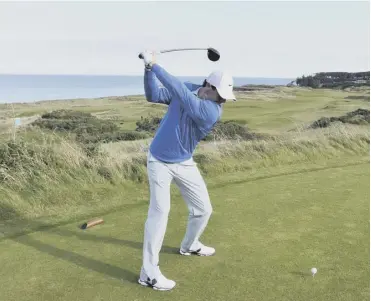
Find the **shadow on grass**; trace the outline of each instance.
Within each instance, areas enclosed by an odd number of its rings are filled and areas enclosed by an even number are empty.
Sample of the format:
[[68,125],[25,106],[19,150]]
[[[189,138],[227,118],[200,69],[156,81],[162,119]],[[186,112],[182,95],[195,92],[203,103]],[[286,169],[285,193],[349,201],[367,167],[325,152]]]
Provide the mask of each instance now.
[[23,218],[19,213],[14,211],[12,217],[14,219],[6,222],[7,228],[12,228],[9,234],[6,233],[8,229],[4,229],[3,237],[0,240],[10,239],[40,231],[47,231],[58,227],[76,222],[79,220],[83,220],[90,219],[92,215],[106,215],[115,212],[123,210],[128,210],[143,206],[149,202],[142,202],[134,204],[126,204],[109,209],[93,213],[83,214],[79,215],[79,216],[57,222],[47,223],[42,221]]
[[[128,270],[89,258],[69,250],[64,250],[37,240],[31,238],[28,234],[39,231],[40,232],[46,231],[50,233],[66,237],[76,237],[80,239],[100,243],[107,243],[130,247],[135,249],[142,250],[143,243],[111,237],[95,235],[87,232],[89,230],[83,230],[77,227],[76,231],[58,228],[61,226],[73,223],[77,220],[84,220],[92,217],[91,215],[81,216],[65,221],[51,224],[47,224],[40,221],[22,219],[19,213],[11,211],[13,216],[20,221],[19,229],[27,228],[14,234],[5,236],[0,239],[0,243],[3,240],[13,240],[13,241],[35,249],[39,251],[72,263],[87,269],[121,280],[136,284],[139,273],[134,273]],[[141,202],[136,204],[127,204],[120,207],[102,212],[99,215],[107,214],[121,209],[127,212],[131,209],[143,206],[149,202]],[[178,248],[163,246],[161,252],[173,254],[178,252]]]
[[[81,240],[91,241],[99,243],[106,243],[124,246],[140,250],[144,247],[142,242],[138,242],[111,237],[105,236],[101,236],[93,234],[86,232],[90,230],[78,230],[74,231],[66,229],[55,228],[48,232],[62,236],[69,237],[73,236],[78,238]],[[162,246],[161,253],[174,254],[179,254],[179,248],[167,246]],[[144,220],[143,225],[144,227]]]
[[114,278],[127,281],[133,283],[137,283],[138,274],[106,263],[101,262],[97,260],[89,258],[71,251],[63,250],[36,240],[25,235],[13,240],[15,241],[29,247],[32,247],[38,251],[46,253],[55,257],[72,263],[77,265]]

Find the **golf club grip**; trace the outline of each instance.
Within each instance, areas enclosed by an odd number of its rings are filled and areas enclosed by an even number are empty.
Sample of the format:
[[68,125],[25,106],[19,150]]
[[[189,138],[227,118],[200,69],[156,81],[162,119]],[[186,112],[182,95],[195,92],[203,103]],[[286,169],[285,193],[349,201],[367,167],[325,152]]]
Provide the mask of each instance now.
[[143,59],[143,54],[141,53],[138,55],[139,59]]

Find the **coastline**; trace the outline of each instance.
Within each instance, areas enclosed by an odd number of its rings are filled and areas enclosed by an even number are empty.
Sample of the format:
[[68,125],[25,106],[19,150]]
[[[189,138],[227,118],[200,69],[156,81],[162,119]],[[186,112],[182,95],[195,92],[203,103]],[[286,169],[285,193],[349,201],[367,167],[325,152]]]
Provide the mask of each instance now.
[[[34,75],[0,75],[0,104],[11,103],[33,103],[43,101],[95,99],[103,98],[124,97],[136,97],[144,95],[144,84],[142,76],[76,76],[78,75],[69,76],[49,75],[51,76]],[[293,79],[285,78],[264,78],[242,77],[234,77],[236,87],[247,85],[286,85]],[[200,76],[180,76],[181,81],[188,81],[201,84],[204,78]]]

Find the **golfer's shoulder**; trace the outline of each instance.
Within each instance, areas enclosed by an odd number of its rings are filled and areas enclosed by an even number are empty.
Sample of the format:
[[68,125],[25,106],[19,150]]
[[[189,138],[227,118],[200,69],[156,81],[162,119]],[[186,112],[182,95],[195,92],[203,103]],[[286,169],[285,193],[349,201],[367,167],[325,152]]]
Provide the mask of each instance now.
[[219,119],[222,113],[222,110],[221,105],[213,101],[209,100],[203,100],[202,103],[203,109],[202,109],[205,119],[213,123],[214,122]]
[[189,81],[185,81],[184,84],[188,90],[192,91],[192,92],[196,90],[202,86],[197,84],[196,84]]

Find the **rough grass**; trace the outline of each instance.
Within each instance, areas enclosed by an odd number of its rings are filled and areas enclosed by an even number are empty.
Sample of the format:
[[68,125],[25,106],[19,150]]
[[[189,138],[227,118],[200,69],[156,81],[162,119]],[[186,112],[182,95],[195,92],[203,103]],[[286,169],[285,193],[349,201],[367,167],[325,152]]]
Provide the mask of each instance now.
[[[76,139],[68,133],[62,135],[46,131],[21,127],[16,130],[12,129],[0,137],[0,217],[7,221],[24,218],[50,218],[58,220],[94,209],[113,208],[121,203],[115,192],[117,186],[126,185],[132,189],[131,182],[146,184],[146,156],[150,139],[134,141],[112,142],[122,138],[109,133],[108,139],[100,135],[90,135],[88,141]],[[341,125],[335,124],[325,129],[307,130],[309,123],[304,122],[312,116],[321,116],[322,112],[326,112],[326,116],[331,116],[366,102],[355,99],[351,103],[345,98],[351,95],[359,95],[366,92],[362,90],[348,91],[315,90],[298,88],[278,88],[271,91],[238,94],[238,102],[226,104],[223,117],[223,124],[229,125],[233,123],[232,131],[246,126],[254,128],[259,132],[270,132],[264,138],[250,141],[238,140],[224,140],[220,135],[216,141],[202,142],[197,149],[195,157],[203,174],[209,179],[232,172],[243,171],[248,175],[262,169],[276,168],[281,169],[285,166],[305,163],[324,162],[338,158],[364,157],[369,152],[369,128],[364,126]],[[111,124],[115,129],[133,125],[151,110],[151,115],[159,116],[159,112],[164,110],[165,106],[149,104],[141,98],[128,98],[43,102],[27,104],[2,105],[1,118],[6,121],[8,117],[35,111],[44,112],[44,116],[53,116],[56,109],[71,109],[80,111],[77,117],[87,116],[97,124]],[[296,124],[297,113],[301,116],[302,123]],[[277,122],[283,121],[282,116],[286,116],[284,123],[277,127]],[[108,201],[102,202],[103,196],[110,196]],[[93,145],[93,157],[90,152],[90,141]],[[78,129],[87,128],[77,124]]]
[[[116,202],[107,201],[100,205],[103,192],[130,181],[146,184],[146,156],[150,140],[102,144],[97,156],[90,157],[78,143],[60,136],[46,133],[40,130],[34,137],[26,139],[19,137],[15,140],[0,144],[0,176],[3,183],[0,187],[0,209],[1,218],[8,220],[17,217],[33,218],[72,212],[95,206],[109,208],[116,206]],[[195,154],[195,159],[204,175],[210,178],[222,174],[239,171],[251,171],[300,163],[310,163],[338,158],[343,156],[358,157],[366,156],[369,151],[369,131],[363,127],[339,125],[325,129],[293,132],[265,140],[239,141],[215,141],[202,143]],[[99,192],[94,191],[100,187],[104,188]]]

